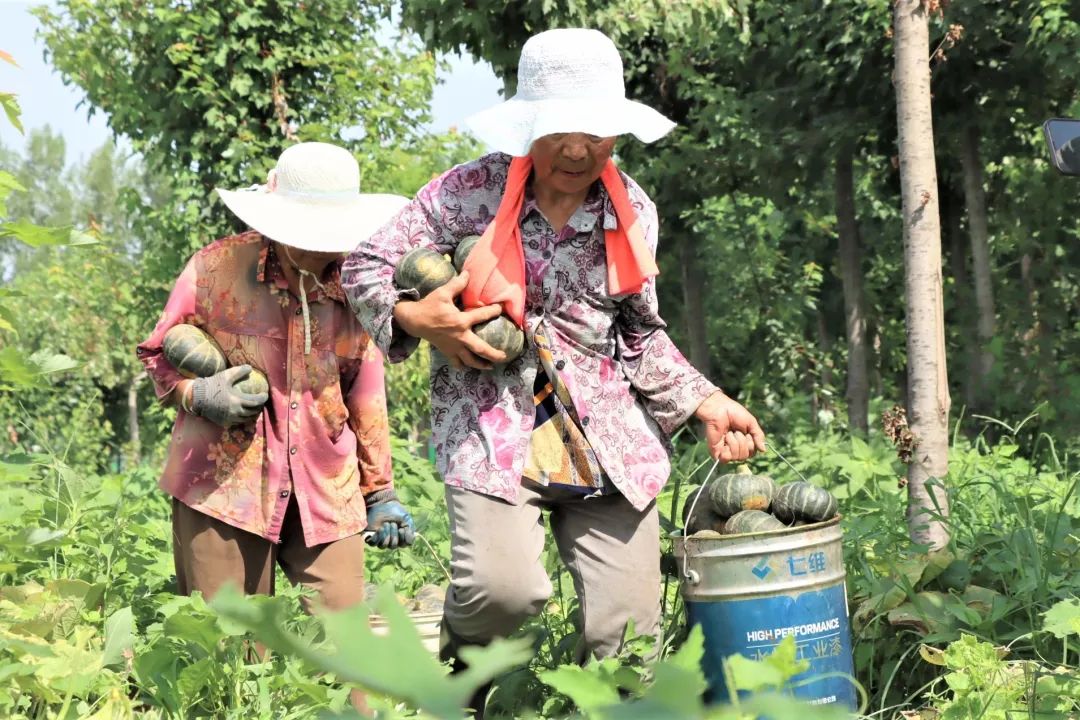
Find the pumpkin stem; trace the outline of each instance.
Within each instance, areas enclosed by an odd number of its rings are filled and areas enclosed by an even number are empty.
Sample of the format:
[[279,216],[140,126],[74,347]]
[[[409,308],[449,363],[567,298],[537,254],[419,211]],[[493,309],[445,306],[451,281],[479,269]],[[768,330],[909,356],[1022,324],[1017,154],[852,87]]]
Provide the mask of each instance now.
[[753,474],[748,464],[743,463],[738,465],[735,470],[736,474],[749,475]]

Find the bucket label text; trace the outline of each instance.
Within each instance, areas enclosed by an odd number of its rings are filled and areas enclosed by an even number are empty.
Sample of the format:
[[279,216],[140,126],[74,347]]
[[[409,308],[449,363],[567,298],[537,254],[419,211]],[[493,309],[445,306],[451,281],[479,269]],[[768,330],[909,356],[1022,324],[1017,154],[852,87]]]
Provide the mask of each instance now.
[[841,627],[839,618],[834,617],[826,620],[787,627],[759,629],[748,631],[746,635],[748,643],[777,642],[790,635],[794,635],[797,639],[803,636],[814,636],[824,633],[838,631]]
[[818,551],[805,556],[797,556],[793,555],[789,556],[787,560],[791,576],[798,576],[822,572],[826,570],[827,562],[825,553]]

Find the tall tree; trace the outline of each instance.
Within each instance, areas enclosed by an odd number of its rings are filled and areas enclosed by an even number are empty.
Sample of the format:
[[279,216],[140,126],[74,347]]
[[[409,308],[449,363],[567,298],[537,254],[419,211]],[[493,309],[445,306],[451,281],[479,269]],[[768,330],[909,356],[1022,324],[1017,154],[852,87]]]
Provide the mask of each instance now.
[[[66,83],[77,85],[85,94],[92,112],[104,112],[110,129],[129,140],[151,170],[171,179],[170,201],[166,207],[144,207],[140,217],[158,239],[149,269],[159,286],[171,279],[192,250],[236,225],[212,191],[218,186],[244,186],[263,181],[281,151],[296,140],[320,140],[346,145],[355,151],[364,174],[365,189],[379,190],[372,177],[386,178],[388,145],[407,145],[423,130],[434,80],[434,58],[406,36],[393,46],[382,39],[392,7],[390,0],[357,3],[352,0],[228,0],[190,5],[169,0],[106,0],[90,3],[79,0],[65,0],[36,9],[48,55]],[[158,286],[150,305],[160,302]]]
[[990,347],[995,335],[996,319],[983,167],[979,146],[978,128],[972,124],[962,130],[960,153],[963,172],[963,180],[974,285],[977,336],[978,346],[975,352],[971,370],[968,401],[976,412],[985,412],[989,401],[987,382],[994,364],[994,355]]
[[848,363],[845,397],[847,401],[849,424],[853,431],[866,435],[869,429],[868,415],[869,403],[869,371],[866,328],[867,312],[863,289],[862,254],[855,205],[852,150],[843,147],[837,154],[835,166],[835,188],[839,258],[843,290]]
[[949,532],[938,514],[948,515],[948,497],[943,484],[948,471],[948,420],[950,401],[946,363],[939,208],[930,87],[929,18],[936,5],[935,0],[896,0],[893,17],[895,67],[893,79],[896,90],[899,159],[903,211],[907,337],[908,386],[912,428],[917,444],[908,467],[908,526],[913,541],[940,549],[948,543]]

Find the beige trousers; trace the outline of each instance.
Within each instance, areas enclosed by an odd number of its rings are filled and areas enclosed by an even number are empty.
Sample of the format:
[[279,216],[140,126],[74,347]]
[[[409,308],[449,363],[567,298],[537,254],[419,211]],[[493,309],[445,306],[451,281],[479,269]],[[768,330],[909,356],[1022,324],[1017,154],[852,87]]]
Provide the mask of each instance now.
[[[279,545],[192,509],[173,498],[173,550],[179,594],[189,595],[197,589],[210,599],[227,580],[237,583],[245,594],[274,594],[275,565],[280,564],[291,583],[307,586],[315,591],[322,606],[330,610],[341,610],[364,601],[364,542],[360,534],[310,548],[306,547],[296,503],[292,500],[287,509]],[[306,612],[313,611],[311,598],[303,597],[301,601]]]
[[481,644],[513,633],[528,619],[541,611],[552,592],[552,584],[541,559],[546,537],[542,511],[548,509],[552,532],[561,557],[573,579],[583,615],[583,635],[578,647],[578,660],[612,655],[620,648],[628,621],[633,619],[637,634],[660,635],[660,556],[659,523],[655,502],[643,511],[638,511],[620,494],[588,498],[564,489],[552,489],[523,479],[518,506],[480,493],[447,486],[446,495],[450,521],[452,581],[444,610],[444,620],[461,642]]

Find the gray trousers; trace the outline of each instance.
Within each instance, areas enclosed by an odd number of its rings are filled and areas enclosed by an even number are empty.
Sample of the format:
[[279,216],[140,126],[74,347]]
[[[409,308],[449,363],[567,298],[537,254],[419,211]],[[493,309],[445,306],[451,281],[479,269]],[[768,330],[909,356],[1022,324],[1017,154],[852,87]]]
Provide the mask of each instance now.
[[636,633],[660,636],[660,562],[659,520],[655,502],[639,512],[620,494],[588,498],[564,489],[551,489],[524,479],[517,506],[491,496],[447,486],[446,493],[451,535],[451,582],[444,610],[444,621],[461,642],[481,644],[514,633],[529,617],[539,614],[552,592],[552,584],[541,559],[546,537],[542,510],[549,510],[551,530],[561,557],[573,579],[583,615],[583,635],[578,647],[578,660],[612,655],[619,650],[628,621],[633,619]]

